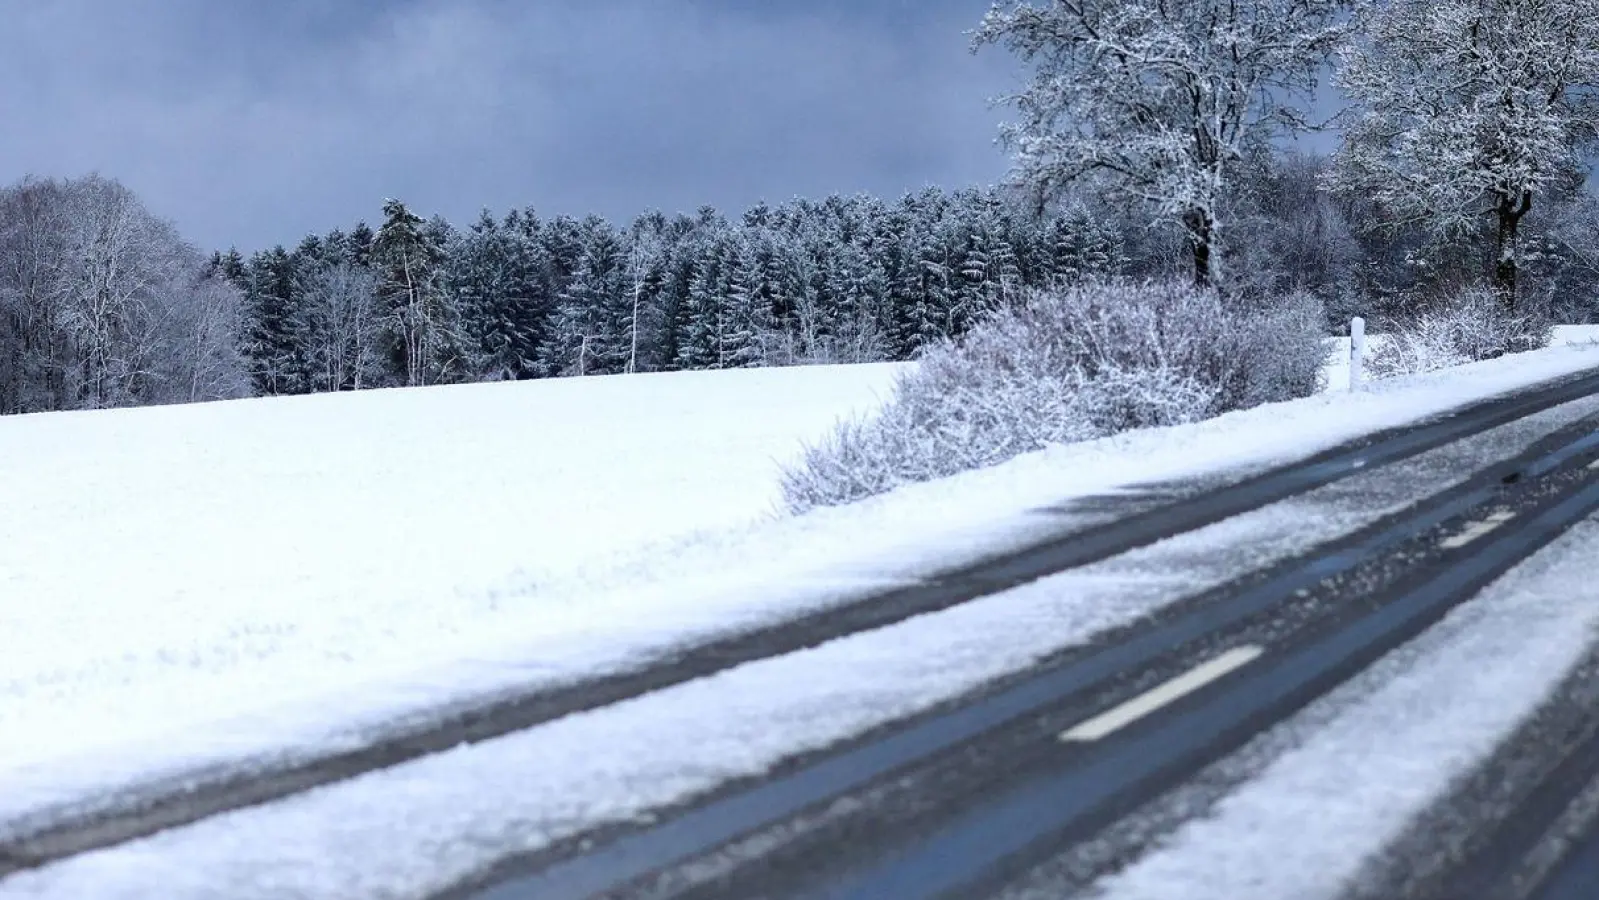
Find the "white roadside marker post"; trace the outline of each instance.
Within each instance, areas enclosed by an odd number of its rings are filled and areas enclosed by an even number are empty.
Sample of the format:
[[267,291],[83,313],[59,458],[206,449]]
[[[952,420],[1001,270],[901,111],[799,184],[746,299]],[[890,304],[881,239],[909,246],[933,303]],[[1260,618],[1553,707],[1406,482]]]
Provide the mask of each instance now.
[[1360,390],[1363,378],[1363,361],[1365,353],[1365,320],[1361,317],[1354,317],[1350,324],[1351,346],[1350,357],[1349,390],[1352,392]]

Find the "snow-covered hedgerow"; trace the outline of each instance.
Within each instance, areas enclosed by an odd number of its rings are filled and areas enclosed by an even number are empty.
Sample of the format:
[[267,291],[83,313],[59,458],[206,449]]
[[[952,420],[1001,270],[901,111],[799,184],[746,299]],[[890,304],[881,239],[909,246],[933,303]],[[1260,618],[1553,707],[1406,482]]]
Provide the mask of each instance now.
[[1395,323],[1385,341],[1376,347],[1367,364],[1372,377],[1381,378],[1427,372],[1547,346],[1552,336],[1552,324],[1537,312],[1515,312],[1507,309],[1493,291],[1485,287],[1470,287],[1405,321]]
[[962,340],[936,345],[898,382],[894,396],[877,417],[842,422],[782,475],[783,497],[792,512],[846,503],[911,482],[924,481],[998,463],[1051,444],[1085,440],[1137,428],[1185,423],[1260,403],[1314,393],[1326,355],[1321,304],[1310,294],[1295,294],[1262,308],[1243,308],[1224,302],[1218,295],[1179,284],[1101,281],[1035,293],[976,326]]

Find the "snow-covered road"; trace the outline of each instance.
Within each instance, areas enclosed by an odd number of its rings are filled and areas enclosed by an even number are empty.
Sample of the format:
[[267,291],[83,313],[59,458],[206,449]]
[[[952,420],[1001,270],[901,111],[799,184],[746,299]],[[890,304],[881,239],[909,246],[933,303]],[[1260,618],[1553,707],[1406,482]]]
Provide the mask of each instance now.
[[1105,900],[1167,900],[1190,897],[1221,897],[1251,900],[1338,898],[1363,887],[1362,877],[1427,808],[1509,737],[1599,643],[1599,589],[1591,575],[1592,560],[1599,559],[1599,521],[1590,519],[1452,613],[1444,622],[1261,740],[1231,765],[1249,764],[1248,755],[1258,756],[1258,773],[1204,817],[1194,819],[1165,840],[1162,847],[1100,885]]

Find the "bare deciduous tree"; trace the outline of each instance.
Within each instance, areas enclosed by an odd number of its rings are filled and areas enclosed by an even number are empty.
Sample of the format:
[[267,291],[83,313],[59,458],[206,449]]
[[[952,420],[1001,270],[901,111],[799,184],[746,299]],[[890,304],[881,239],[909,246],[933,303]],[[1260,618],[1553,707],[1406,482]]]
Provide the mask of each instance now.
[[152,215],[125,186],[111,180],[95,176],[69,181],[27,180],[0,191],[0,360],[0,413],[100,407],[238,396],[245,393],[237,351],[240,293],[206,271],[199,253],[180,239],[171,224]]
[[314,370],[315,383],[313,391],[359,390],[366,387],[377,367],[379,330],[376,299],[376,278],[369,268],[341,260],[299,275],[299,291],[304,307],[308,338],[307,355]]
[[250,395],[249,379],[239,348],[238,338],[243,328],[241,295],[238,290],[224,279],[213,275],[199,278],[191,287],[187,302],[171,306],[165,319],[167,348],[162,395],[171,402],[194,402],[237,398]]
[[161,340],[159,324],[163,303],[178,289],[186,255],[192,256],[170,224],[151,215],[125,186],[113,181],[92,177],[73,183],[68,192],[69,253],[77,265],[66,296],[65,321],[75,338],[84,405],[98,408],[136,403],[145,381],[153,375]]
[[1519,264],[1519,226],[1541,192],[1566,179],[1581,162],[1580,150],[1599,136],[1599,105],[1592,91],[1599,88],[1599,0],[1394,0],[1362,7],[1360,37],[1343,50],[1339,81],[1358,105],[1359,113],[1348,125],[1332,185],[1378,203],[1391,227],[1420,225],[1442,237],[1459,238],[1491,221],[1495,250],[1492,281],[1503,302],[1514,308]]
[[631,307],[627,335],[629,347],[625,372],[630,374],[638,372],[639,347],[641,332],[641,317],[647,286],[663,251],[663,243],[658,231],[637,227],[631,238],[631,247],[628,253],[626,271]]
[[1277,132],[1309,127],[1296,105],[1316,88],[1319,69],[1346,34],[1346,0],[1049,0],[1038,5],[1012,1],[992,7],[975,34],[976,45],[1003,44],[1033,69],[1027,89],[1006,99],[1022,118],[1003,132],[1015,151],[1017,175],[1046,197],[1088,178],[1124,192],[1149,206],[1152,221],[1180,226],[1192,253],[1194,281],[1201,286],[1217,281],[1215,249],[1221,239],[1235,171],[1253,150]]
[[69,338],[62,320],[68,283],[64,186],[57,182],[28,180],[0,192],[0,413],[31,412],[65,408],[70,405],[66,381]]

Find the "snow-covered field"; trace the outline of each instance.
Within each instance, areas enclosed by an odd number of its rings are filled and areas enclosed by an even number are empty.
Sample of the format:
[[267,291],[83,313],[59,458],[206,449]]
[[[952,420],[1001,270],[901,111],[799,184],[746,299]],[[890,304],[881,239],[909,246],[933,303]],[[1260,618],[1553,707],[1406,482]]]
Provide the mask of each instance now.
[[[645,548],[769,519],[777,505],[777,465],[842,414],[873,410],[892,384],[892,365],[760,370],[729,376],[694,373],[368,393],[0,419],[0,781],[69,754],[102,752],[201,728],[225,743],[239,734],[218,719],[326,697],[367,678],[472,658],[472,646],[505,627],[530,640],[549,633],[570,640],[617,623],[578,607],[585,587],[603,582]],[[18,796],[0,787],[0,807]]]
[[841,414],[870,410],[887,392],[895,367],[877,366],[658,375],[389,392],[0,420],[0,828],[27,812],[95,795],[116,784],[209,761],[247,760],[278,748],[304,752],[363,732],[402,712],[495,690],[558,681],[634,663],[682,641],[815,608],[857,591],[1011,545],[1047,526],[1031,508],[1128,484],[1288,461],[1362,433],[1599,363],[1599,351],[1562,348],[1381,385],[1359,396],[1335,392],[1202,423],[1045,451],[1002,466],[793,520],[774,516],[776,464]]

